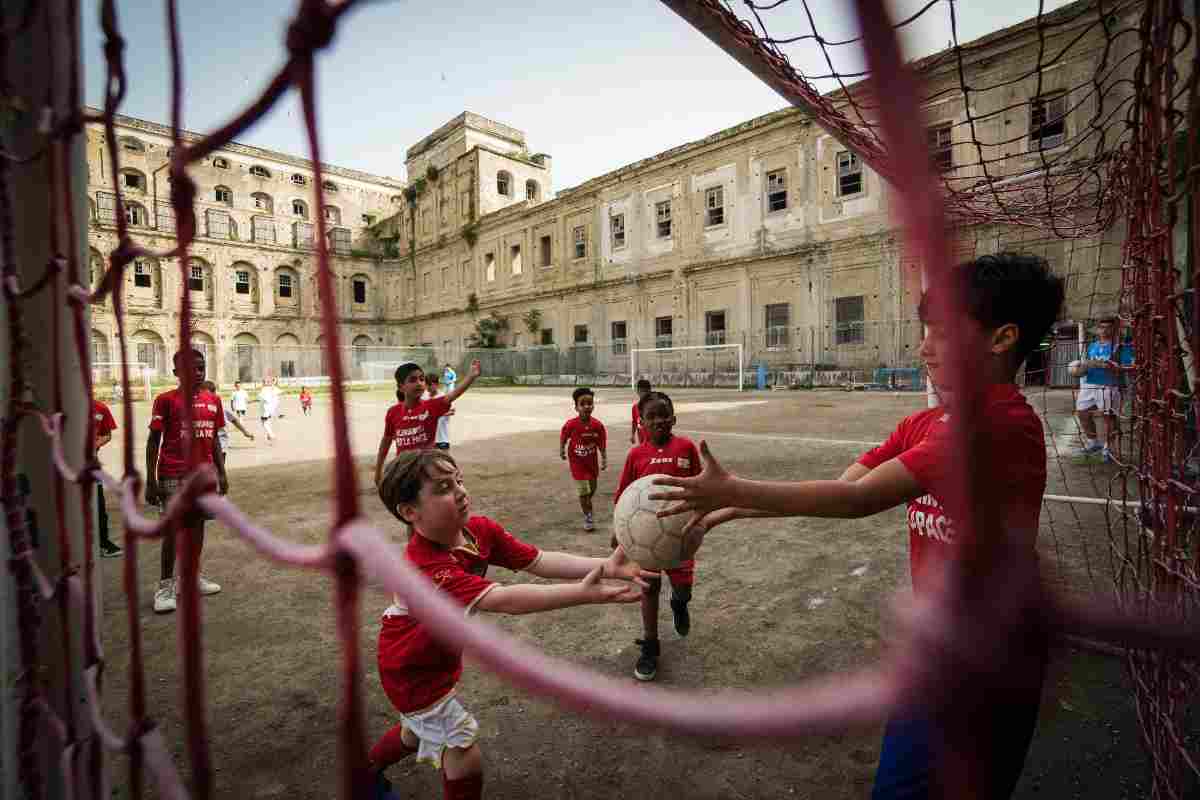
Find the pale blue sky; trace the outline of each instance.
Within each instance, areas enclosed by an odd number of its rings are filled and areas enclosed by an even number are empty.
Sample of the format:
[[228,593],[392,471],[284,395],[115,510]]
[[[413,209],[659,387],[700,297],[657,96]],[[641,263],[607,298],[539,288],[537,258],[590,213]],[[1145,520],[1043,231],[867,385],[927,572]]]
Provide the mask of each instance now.
[[[782,100],[662,4],[653,0],[593,0],[585,5],[557,0],[523,0],[502,6],[483,0],[416,2],[375,0],[350,13],[333,44],[319,59],[319,110],[325,162],[403,179],[406,148],[465,109],[524,130],[530,150],[553,155],[556,190],[782,107]],[[257,94],[283,60],[282,36],[295,2],[275,0],[181,0],[185,85],[184,126],[202,132],[218,126]],[[162,0],[118,1],[130,86],[122,113],[164,123],[168,122],[168,81],[164,16]],[[1036,15],[1038,0],[972,0],[958,5],[960,42]],[[294,93],[239,141],[302,156],[308,156]],[[101,104],[104,77],[97,6],[85,2],[84,38],[87,103]],[[948,44],[948,5],[942,1],[905,37],[910,56],[926,55]],[[852,36],[850,4],[841,0],[808,0],[822,34],[831,39]],[[768,19],[777,36],[809,32],[799,0],[794,0]],[[820,73],[828,71],[812,42],[791,49],[792,60]],[[899,0],[894,16],[901,19],[925,0]],[[844,47],[839,71],[855,70],[857,53]],[[1065,4],[1047,1],[1047,9]]]

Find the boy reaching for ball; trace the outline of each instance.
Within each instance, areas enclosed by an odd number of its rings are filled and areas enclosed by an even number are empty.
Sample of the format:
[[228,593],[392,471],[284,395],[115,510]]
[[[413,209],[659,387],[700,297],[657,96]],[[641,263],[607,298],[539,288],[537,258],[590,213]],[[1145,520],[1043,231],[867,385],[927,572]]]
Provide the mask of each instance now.
[[[639,478],[653,474],[680,477],[696,476],[700,471],[700,457],[695,445],[689,438],[673,435],[672,430],[676,422],[672,401],[665,393],[649,391],[639,402],[640,418],[648,440],[629,450],[614,499],[615,504],[627,486]],[[658,611],[662,580],[658,575],[647,582],[648,586],[643,590],[641,606],[644,635],[636,641],[641,651],[633,673],[638,681],[652,681],[656,676],[660,647],[658,635]],[[686,637],[690,630],[689,604],[694,583],[695,560],[690,558],[674,568],[665,570],[671,586],[670,604],[675,628],[680,636]]]
[[561,430],[560,439],[560,458],[568,461],[570,472],[576,486],[581,509],[584,515],[584,530],[594,531],[593,500],[596,491],[599,470],[607,470],[607,435],[604,425],[592,416],[594,408],[594,394],[591,388],[581,387],[574,390],[573,395],[577,416],[567,421]]
[[[654,482],[679,489],[649,496],[680,501],[666,513],[694,512],[690,524],[706,531],[731,519],[760,516],[865,517],[907,502],[911,573],[916,595],[928,591],[940,573],[936,566],[956,557],[955,527],[942,502],[954,463],[949,421],[954,408],[954,374],[948,370],[951,337],[966,337],[972,369],[984,384],[976,432],[979,453],[989,454],[988,461],[969,465],[982,473],[976,480],[1005,494],[1001,523],[1017,547],[1034,552],[1046,477],[1046,451],[1041,421],[1014,383],[1017,371],[1056,320],[1064,298],[1063,280],[1053,275],[1044,259],[1006,253],[984,256],[959,267],[921,299],[920,316],[927,329],[919,351],[945,405],[907,416],[883,444],[865,453],[836,480],[789,482],[746,480],[724,470],[702,442],[703,471],[695,478],[665,478]],[[1005,672],[1014,687],[990,690],[987,700],[972,716],[972,732],[987,760],[979,773],[988,777],[981,796],[996,800],[1009,797],[1016,785],[1036,723],[1048,648],[1043,635],[1010,652],[1010,661],[996,667]],[[942,742],[938,712],[931,709],[887,722],[872,798],[927,798],[937,793],[934,769]],[[939,292],[963,298],[967,319],[957,328],[931,315]]]
[[[628,603],[638,600],[644,575],[617,547],[607,559],[544,551],[519,540],[489,517],[470,515],[471,503],[458,466],[446,450],[429,449],[404,451],[389,464],[378,489],[381,501],[410,531],[404,557],[443,591],[451,595],[470,614],[477,611],[522,614],[600,603]],[[482,759],[477,740],[479,725],[455,692],[463,670],[462,651],[444,645],[408,612],[398,595],[382,617],[377,658],[382,687],[402,719],[371,748],[370,761],[382,784],[382,770],[412,754],[442,771],[445,800],[475,800],[482,796]],[[484,577],[490,564],[544,578],[581,580],[577,583],[500,585]],[[602,579],[617,579],[624,583],[608,583]]]

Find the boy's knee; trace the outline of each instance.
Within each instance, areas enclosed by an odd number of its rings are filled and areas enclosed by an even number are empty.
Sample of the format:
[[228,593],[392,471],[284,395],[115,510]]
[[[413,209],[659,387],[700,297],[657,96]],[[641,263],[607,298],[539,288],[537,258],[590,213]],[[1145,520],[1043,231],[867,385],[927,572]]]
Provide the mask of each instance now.
[[465,748],[453,747],[446,747],[442,759],[443,769],[447,778],[451,780],[456,780],[482,774],[482,755],[478,744],[474,743]]

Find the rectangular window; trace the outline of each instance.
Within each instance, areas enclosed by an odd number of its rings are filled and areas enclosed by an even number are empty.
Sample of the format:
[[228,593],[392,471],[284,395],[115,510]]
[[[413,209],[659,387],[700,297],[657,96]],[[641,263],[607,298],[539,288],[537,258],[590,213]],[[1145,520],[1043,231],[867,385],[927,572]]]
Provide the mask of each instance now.
[[450,268],[444,266],[441,271],[441,290],[444,292],[448,290],[450,286]]
[[576,260],[585,258],[587,250],[586,247],[586,226],[576,226],[573,231],[574,245],[574,257]]
[[351,252],[351,236],[349,228],[339,227],[331,229],[330,236],[331,248],[334,253],[343,254],[347,254]]
[[301,249],[312,249],[313,245],[313,226],[308,223],[297,222],[293,224],[293,239],[294,247]]
[[790,304],[782,303],[778,304],[769,304],[765,306],[765,319],[766,345],[769,349],[788,347],[789,342],[790,314]]
[[495,256],[492,252],[485,254],[485,278],[487,282],[495,282]]
[[863,191],[863,179],[861,163],[854,153],[847,151],[842,151],[837,154],[838,196],[843,197],[859,194]]
[[672,340],[673,318],[669,316],[655,318],[655,348],[668,348],[672,346]]
[[610,218],[611,241],[612,247],[615,250],[624,248],[626,243],[625,228],[625,215],[622,213],[613,215]]
[[540,237],[540,245],[541,267],[549,267],[552,263],[552,237],[548,235]]
[[210,209],[206,211],[207,229],[207,236],[211,238],[224,239],[230,239],[230,219],[228,213],[221,211]]
[[134,262],[134,283],[135,287],[144,288],[152,288],[152,274],[150,265],[144,261],[138,260]]
[[927,129],[928,146],[932,163],[935,169],[943,172],[953,169],[952,127],[949,123]]
[[269,217],[256,216],[252,218],[252,238],[255,243],[265,243],[276,244],[277,241],[275,225],[273,219]]
[[705,223],[706,227],[718,226],[724,224],[724,214],[723,187],[718,186],[709,188],[705,192]]
[[156,207],[157,209],[157,226],[160,231],[175,233],[176,229],[176,218],[173,206],[167,202],[158,202]]
[[473,216],[472,209],[472,196],[470,192],[462,192],[460,195],[460,213],[464,219],[469,219]]
[[189,270],[188,289],[192,291],[204,292],[204,270],[202,266],[196,265],[192,265]]
[[292,283],[292,276],[288,274],[282,273],[278,275],[278,293],[280,298],[291,298],[293,290]]
[[219,187],[215,189],[215,196],[216,202],[231,205],[233,204],[233,198],[231,190],[223,187]]
[[625,354],[628,352],[627,333],[627,321],[615,321],[611,323],[610,330],[612,350],[612,354],[617,355]]
[[575,344],[586,344],[588,341],[588,325],[574,325],[573,340]]
[[522,261],[521,246],[519,245],[512,245],[510,249],[510,259],[511,271],[513,275],[518,275],[522,274]]
[[126,188],[138,190],[143,190],[144,188],[142,175],[132,172],[123,173],[123,184]]
[[462,271],[461,283],[464,288],[472,284],[472,277],[471,260],[464,260],[461,267]]
[[705,315],[705,321],[706,345],[718,345],[726,343],[726,314],[724,310],[719,311],[708,311]]
[[137,359],[139,363],[148,367],[152,370],[156,371],[158,365],[156,344],[150,343],[140,342],[136,343]]
[[367,286],[366,281],[361,279],[353,279],[353,302],[356,304],[366,304]]
[[541,345],[553,345],[553,329],[546,328],[541,330],[540,335],[540,341]]
[[235,271],[235,291],[237,294],[250,295],[250,276],[248,271],[242,270]]
[[835,320],[836,334],[835,343],[839,345],[861,344],[865,342],[864,307],[864,296],[850,296],[835,299]]
[[655,204],[656,226],[657,238],[670,238],[672,234],[672,213],[671,200],[658,202]]
[[785,169],[779,169],[768,172],[766,176],[767,206],[767,212],[772,213],[786,210],[788,205],[787,198],[787,173]]
[[1052,149],[1064,143],[1066,135],[1067,95],[1064,91],[1034,98],[1031,102],[1030,129],[1030,150]]
[[116,206],[115,195],[107,192],[97,192],[97,219],[102,223],[111,224],[115,224],[116,220]]

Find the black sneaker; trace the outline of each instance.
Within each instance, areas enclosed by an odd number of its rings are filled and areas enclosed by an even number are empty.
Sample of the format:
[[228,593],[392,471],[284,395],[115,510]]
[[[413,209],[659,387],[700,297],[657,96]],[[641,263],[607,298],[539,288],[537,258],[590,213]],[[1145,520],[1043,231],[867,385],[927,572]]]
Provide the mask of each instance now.
[[654,680],[657,673],[657,662],[660,651],[659,640],[634,640],[641,647],[641,654],[635,666],[634,676],[637,680],[645,682]]
[[104,558],[114,558],[119,557],[123,554],[123,549],[114,543],[110,542],[100,542],[100,555]]
[[678,634],[682,637],[686,637],[690,631],[690,614],[688,608],[690,597],[686,597],[678,593],[673,589],[671,595],[670,602],[670,606],[672,610],[674,626]]

